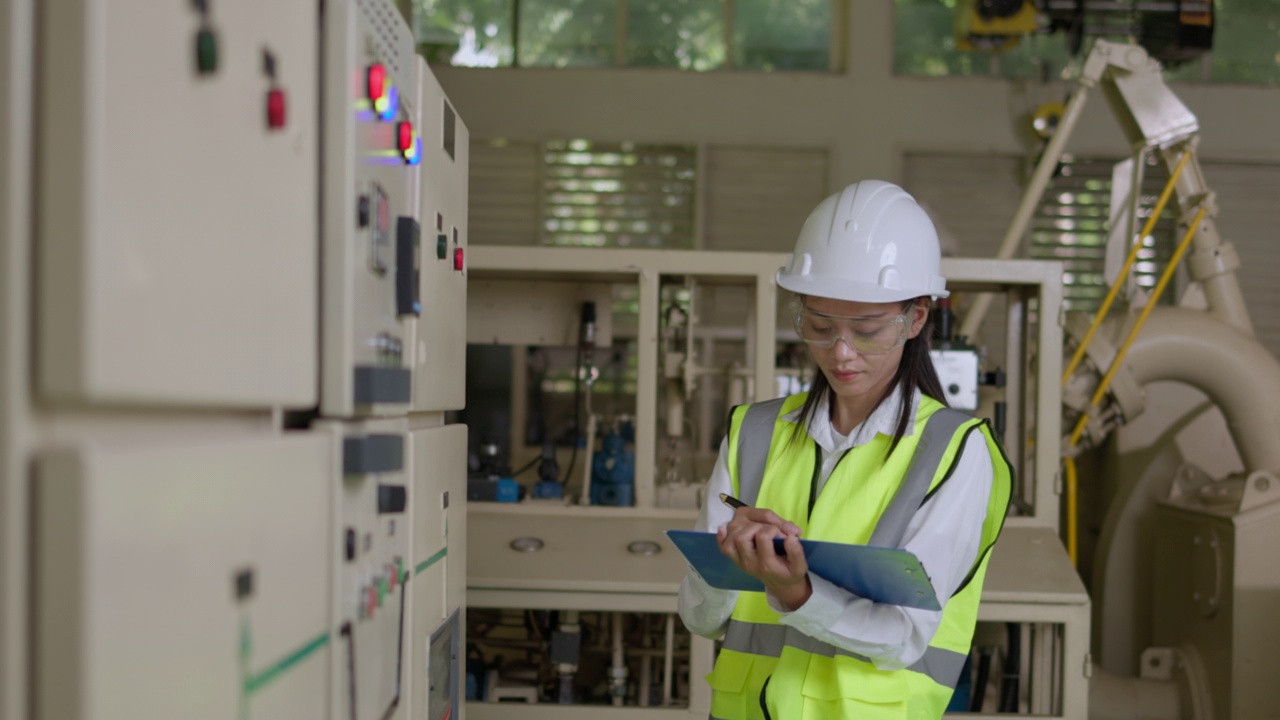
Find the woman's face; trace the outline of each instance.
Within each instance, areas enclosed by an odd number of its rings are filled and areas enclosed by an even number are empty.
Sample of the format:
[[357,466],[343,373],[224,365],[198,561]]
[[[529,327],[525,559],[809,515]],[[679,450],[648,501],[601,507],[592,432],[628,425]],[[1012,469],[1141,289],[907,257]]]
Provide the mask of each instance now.
[[[888,346],[900,338],[904,341],[918,336],[927,316],[927,305],[921,302],[864,303],[809,296],[802,301],[807,315],[808,334],[814,337],[830,338],[840,336],[829,349],[809,344],[811,355],[838,397],[853,398],[868,396],[879,398],[896,372],[903,354],[903,342],[897,342],[889,351],[882,354],[868,354],[857,349],[852,345],[880,342]],[[854,334],[860,333],[871,342],[855,341]],[[900,326],[894,322],[899,315],[905,315]]]

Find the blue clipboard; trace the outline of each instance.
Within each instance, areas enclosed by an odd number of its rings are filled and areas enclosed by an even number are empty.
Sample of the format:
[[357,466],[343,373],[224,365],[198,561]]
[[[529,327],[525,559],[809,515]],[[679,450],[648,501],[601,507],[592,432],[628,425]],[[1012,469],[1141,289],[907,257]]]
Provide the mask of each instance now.
[[[810,568],[813,573],[861,597],[877,602],[935,611],[941,610],[935,592],[918,558],[906,550],[800,539]],[[721,552],[714,533],[668,529],[667,536],[708,584],[719,589],[761,592],[765,589],[761,582],[743,571]],[[775,550],[782,555],[782,539],[775,539]]]

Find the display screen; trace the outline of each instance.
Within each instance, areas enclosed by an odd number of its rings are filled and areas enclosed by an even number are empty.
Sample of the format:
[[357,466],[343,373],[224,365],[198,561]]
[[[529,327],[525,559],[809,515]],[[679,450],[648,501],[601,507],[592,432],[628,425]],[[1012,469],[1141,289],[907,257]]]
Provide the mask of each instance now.
[[455,716],[455,706],[454,689],[456,685],[458,656],[457,629],[459,616],[456,612],[431,635],[429,640],[427,670],[428,689],[427,694],[427,720],[449,720]]

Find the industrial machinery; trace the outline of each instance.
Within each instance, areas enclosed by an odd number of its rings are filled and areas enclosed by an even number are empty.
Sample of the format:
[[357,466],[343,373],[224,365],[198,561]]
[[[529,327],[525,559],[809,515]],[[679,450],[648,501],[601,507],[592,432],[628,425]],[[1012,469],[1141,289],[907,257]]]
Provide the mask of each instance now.
[[[608,717],[611,712],[650,718],[706,717],[711,693],[703,680],[715,659],[713,642],[686,633],[673,613],[685,564],[661,532],[692,527],[701,488],[714,463],[729,406],[797,391],[813,371],[800,368],[789,298],[779,298],[773,281],[783,255],[716,252],[546,248],[478,247],[473,251],[468,326],[472,389],[464,417],[477,435],[511,438],[505,454],[516,469],[540,457],[550,436],[561,468],[590,456],[587,468],[564,474],[562,497],[547,500],[530,491],[523,502],[476,502],[470,507],[468,542],[468,711],[472,718]],[[973,394],[977,413],[1002,421],[1019,482],[1015,516],[1009,518],[986,580],[976,675],[1003,677],[1004,704],[1043,716],[1084,719],[1090,602],[1057,536],[1060,387],[1038,379],[1060,375],[1062,332],[1055,322],[1062,300],[1061,265],[1047,262],[944,259],[943,270],[955,292],[996,289],[1007,296],[1006,357],[986,359],[988,371],[979,375],[975,352],[948,326],[948,337],[937,344],[957,368],[950,376],[957,396]],[[634,498],[604,502],[590,465],[617,467],[629,424],[634,428]],[[583,305],[595,306],[592,358],[609,358],[600,368],[582,360]],[[968,706],[992,713],[1003,703],[976,689]],[[589,406],[600,419],[573,423]],[[531,489],[535,480],[516,471],[513,478]],[[1014,637],[1013,652],[993,652]]]
[[1213,48],[1214,10],[1213,0],[1159,0],[1139,2],[1115,2],[1111,0],[960,0],[954,3],[954,34],[957,50],[1003,51],[1016,46],[1022,37],[1035,33],[1065,33],[1070,52],[1076,56],[1084,47],[1086,38],[1120,41],[1133,38],[1154,57],[1165,64],[1176,64],[1196,59]]
[[130,2],[95,0],[10,1],[0,6],[0,487],[0,711],[4,718],[270,718],[380,720],[462,717],[467,429],[445,416],[461,408],[467,261],[468,131],[424,61],[415,55],[407,24],[391,0]]
[[[1070,352],[1062,377],[1064,410],[1063,464],[1067,493],[1067,544],[1074,560],[1083,516],[1099,517],[1101,532],[1089,562],[1095,614],[1092,716],[1161,718],[1274,717],[1274,648],[1280,632],[1271,609],[1280,595],[1280,576],[1264,550],[1279,531],[1276,473],[1280,472],[1279,361],[1256,340],[1235,271],[1241,263],[1232,245],[1219,237],[1214,220],[1218,207],[1195,156],[1200,132],[1196,118],[1163,83],[1159,64],[1140,47],[1099,41],[1093,47],[1058,128],[1045,147],[999,255],[1013,257],[1091,90],[1101,87],[1134,153],[1116,168],[1106,275],[1112,286],[1095,318],[1072,314],[1063,319]],[[1126,277],[1143,242],[1166,205],[1176,209],[1183,235],[1171,261],[1150,294]],[[1170,180],[1152,209],[1140,207],[1137,189],[1149,156],[1169,168]],[[1184,257],[1190,281],[1173,303],[1160,303]],[[986,303],[980,301],[965,319],[961,334],[979,333]],[[1230,467],[1233,445],[1241,464]],[[1148,221],[1140,231],[1136,222],[1145,213]]]

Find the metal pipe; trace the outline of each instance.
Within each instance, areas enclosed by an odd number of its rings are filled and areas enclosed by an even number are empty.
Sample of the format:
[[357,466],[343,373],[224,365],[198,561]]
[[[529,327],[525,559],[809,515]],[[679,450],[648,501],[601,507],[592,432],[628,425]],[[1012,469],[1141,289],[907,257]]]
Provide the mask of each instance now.
[[1089,685],[1089,720],[1181,720],[1183,716],[1177,683],[1173,681],[1163,681],[1115,675],[1094,664]]
[[[1071,95],[1064,112],[1061,123],[1047,143],[1009,228],[995,257],[999,259],[1008,259],[1014,256],[1019,247],[1035,211],[1054,172],[1083,109],[1092,83],[1088,78],[1084,78]],[[960,328],[960,335],[972,341],[981,325],[992,301],[991,293],[981,293],[976,298],[974,304],[967,314]]]
[[615,611],[612,615],[612,663],[610,673],[610,686],[612,697],[612,705],[621,707],[624,703],[624,698],[619,689],[625,690],[625,682],[626,670],[623,652],[623,614]]
[[[1235,270],[1239,263],[1231,243],[1224,243],[1217,231],[1213,216],[1216,211],[1205,218],[1193,242],[1193,251],[1188,266],[1192,279],[1201,283],[1211,312],[1227,321],[1249,336],[1253,336],[1254,332],[1248,310]],[[1193,157],[1188,170],[1177,178],[1178,203],[1186,210],[1205,204],[1206,183],[1197,157]]]
[[1233,439],[1248,471],[1263,470],[1276,472],[1280,468],[1280,388],[1280,361],[1255,339],[1243,335],[1234,327],[1212,315],[1200,311],[1162,307],[1152,313],[1143,332],[1137,337],[1129,351],[1127,364],[1140,385],[1162,380],[1183,382],[1204,392],[1222,411]]
[[663,669],[663,688],[662,703],[664,707],[672,704],[672,694],[674,654],[674,614],[669,613],[666,617],[664,662]]
[[[638,702],[641,707],[650,707],[653,657],[649,656],[652,640],[647,616],[645,616],[642,637],[642,647],[640,651],[640,674],[638,698]],[[637,649],[632,649],[631,654],[637,654]]]

